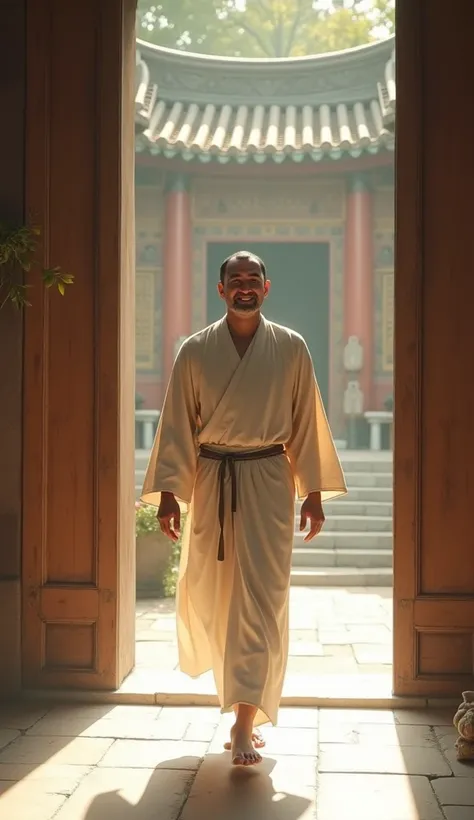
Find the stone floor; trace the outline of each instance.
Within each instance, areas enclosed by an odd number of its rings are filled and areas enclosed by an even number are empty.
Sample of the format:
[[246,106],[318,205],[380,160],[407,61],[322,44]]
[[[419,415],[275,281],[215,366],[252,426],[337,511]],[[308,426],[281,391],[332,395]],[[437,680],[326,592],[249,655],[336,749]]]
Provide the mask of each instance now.
[[452,726],[452,711],[377,711],[281,709],[279,728],[268,728],[265,762],[251,771],[230,767],[230,755],[221,748],[230,726],[230,716],[222,717],[217,709],[97,705],[41,706],[35,704],[0,708],[0,820],[210,820],[412,820],[474,820],[474,765],[456,763],[453,747],[456,734]]
[[[298,676],[390,674],[392,659],[392,588],[314,588],[292,587],[290,597],[290,644],[288,675]],[[158,668],[165,673],[177,670],[178,666],[174,601],[169,600],[139,601],[136,608],[136,669]]]

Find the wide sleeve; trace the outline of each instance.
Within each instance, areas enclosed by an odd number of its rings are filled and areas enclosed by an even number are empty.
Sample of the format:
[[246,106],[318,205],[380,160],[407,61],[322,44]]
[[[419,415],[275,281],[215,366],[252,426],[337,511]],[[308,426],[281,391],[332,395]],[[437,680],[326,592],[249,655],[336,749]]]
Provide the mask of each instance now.
[[198,411],[197,404],[195,367],[189,350],[189,346],[185,343],[180,350],[173,367],[145,477],[141,498],[144,503],[159,506],[161,492],[172,492],[179,501],[187,505],[191,502],[195,479],[197,462],[196,428]]
[[334,498],[347,492],[344,476],[324,408],[309,351],[303,340],[299,340],[296,352],[293,393],[292,418],[292,436],[286,447],[293,472],[298,498],[305,498],[310,492],[320,492],[323,500]]

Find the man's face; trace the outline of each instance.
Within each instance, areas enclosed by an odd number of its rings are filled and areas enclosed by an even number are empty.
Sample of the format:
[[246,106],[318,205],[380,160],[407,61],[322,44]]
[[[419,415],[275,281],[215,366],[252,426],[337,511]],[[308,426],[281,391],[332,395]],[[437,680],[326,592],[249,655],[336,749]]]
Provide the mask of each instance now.
[[270,289],[270,280],[265,280],[258,262],[250,257],[241,259],[233,259],[228,263],[223,283],[219,283],[218,288],[221,298],[226,302],[228,309],[241,315],[252,315],[259,310]]

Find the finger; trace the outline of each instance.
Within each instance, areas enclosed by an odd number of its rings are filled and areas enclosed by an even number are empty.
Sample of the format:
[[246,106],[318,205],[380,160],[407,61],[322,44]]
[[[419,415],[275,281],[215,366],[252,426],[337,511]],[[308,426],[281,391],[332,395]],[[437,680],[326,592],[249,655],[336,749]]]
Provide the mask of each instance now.
[[309,532],[305,538],[305,542],[312,540],[321,530],[323,521],[320,519],[312,519],[311,523],[311,527]]
[[174,528],[174,530],[178,533],[180,532],[181,524],[181,518],[180,511],[179,508],[177,512],[174,516],[173,524]]
[[302,532],[306,528],[307,522],[307,514],[303,512],[301,512],[300,525],[300,531]]
[[172,532],[171,527],[171,516],[168,516],[160,518],[160,526],[162,531],[164,535],[173,540],[176,540],[176,535]]

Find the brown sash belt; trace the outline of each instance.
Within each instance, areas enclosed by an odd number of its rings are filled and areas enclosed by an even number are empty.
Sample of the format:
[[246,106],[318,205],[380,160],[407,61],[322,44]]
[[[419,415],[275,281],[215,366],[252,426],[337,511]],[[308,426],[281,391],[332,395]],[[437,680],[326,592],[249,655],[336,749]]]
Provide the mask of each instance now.
[[257,450],[245,452],[218,452],[209,448],[204,445],[200,445],[199,454],[202,458],[218,461],[220,462],[218,475],[219,485],[219,516],[220,532],[218,552],[218,561],[224,561],[224,531],[225,509],[225,479],[227,467],[229,468],[231,483],[231,505],[233,515],[236,511],[237,507],[237,488],[235,468],[235,462],[256,460],[274,457],[283,454],[285,450],[283,445],[275,445]]

